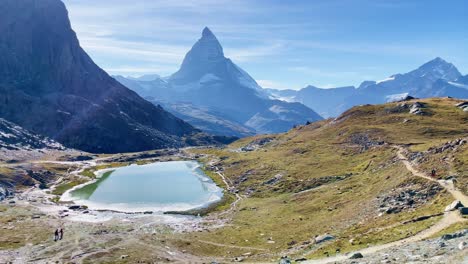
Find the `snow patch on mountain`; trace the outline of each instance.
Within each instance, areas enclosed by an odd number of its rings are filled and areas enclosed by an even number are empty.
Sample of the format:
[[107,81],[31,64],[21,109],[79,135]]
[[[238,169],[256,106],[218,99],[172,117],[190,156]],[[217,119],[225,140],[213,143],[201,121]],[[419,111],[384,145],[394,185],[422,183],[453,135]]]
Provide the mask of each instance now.
[[397,94],[387,95],[386,98],[386,102],[395,102],[403,100],[409,96],[409,93],[399,93],[401,94]]
[[206,74],[200,79],[199,83],[202,84],[212,82],[221,81],[221,79],[217,76],[215,74],[209,73],[207,74]]
[[288,113],[289,111],[289,110],[281,106],[277,105],[273,105],[273,106],[269,108],[270,111],[277,114]]
[[376,84],[378,84],[386,82],[395,80],[395,76],[392,76],[387,78],[376,82]]
[[269,99],[275,100],[279,100],[287,102],[296,102],[295,96],[288,96],[290,97],[276,95],[274,94],[270,94],[269,97]]
[[65,147],[59,143],[49,138],[32,133],[21,127],[4,119],[0,118],[0,150],[26,150],[28,151],[36,149],[44,149],[65,150]]
[[468,85],[455,82],[450,81],[448,82],[451,86],[452,85],[456,87],[467,89],[468,89]]

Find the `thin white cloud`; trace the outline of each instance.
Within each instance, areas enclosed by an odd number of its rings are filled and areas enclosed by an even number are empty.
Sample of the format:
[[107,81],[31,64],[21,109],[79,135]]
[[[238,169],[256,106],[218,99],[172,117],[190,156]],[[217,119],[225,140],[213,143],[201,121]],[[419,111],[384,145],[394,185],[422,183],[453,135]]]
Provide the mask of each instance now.
[[[328,84],[335,82],[342,83],[376,78],[364,75],[368,73],[382,75],[382,69],[362,69],[362,63],[356,63],[356,67],[343,68],[344,72],[332,68],[340,62],[330,62],[336,58],[326,58],[319,53],[346,55],[353,59],[368,55],[378,58],[395,55],[405,58],[445,56],[441,51],[448,50],[460,57],[465,53],[462,48],[446,49],[447,45],[438,47],[434,42],[421,43],[416,40],[395,38],[390,40],[375,38],[365,39],[343,35],[343,40],[333,41],[335,35],[339,35],[343,29],[342,24],[349,19],[349,15],[339,16],[331,11],[338,10],[348,4],[340,0],[299,2],[277,2],[242,0],[103,0],[64,0],[69,11],[72,24],[84,49],[104,68],[109,71],[130,74],[149,73],[154,70],[163,75],[171,74],[179,67],[185,54],[199,37],[204,26],[210,26],[224,47],[226,55],[251,71],[252,75],[256,76],[257,66],[275,67],[267,63],[274,60],[281,61],[279,68],[284,68],[295,76],[288,81],[296,83],[307,81]],[[357,0],[364,5],[375,5],[378,10],[400,8],[404,1],[390,2],[383,0]],[[327,66],[316,66],[309,64],[317,58],[326,62]],[[277,76],[262,76],[267,79]],[[330,12],[334,19],[327,17]]]
[[261,87],[265,88],[282,89],[286,89],[287,87],[285,86],[288,86],[281,83],[271,80],[256,80],[256,81]]
[[[299,73],[304,74],[309,76],[309,79],[313,80],[318,78],[323,79],[335,79],[339,81],[350,79],[355,79],[363,81],[366,80],[374,80],[375,76],[370,75],[355,71],[325,70],[317,68],[305,66],[296,66],[294,67],[287,67],[287,71]],[[316,84],[321,88],[331,88],[338,87],[341,85],[330,83],[320,84]],[[350,83],[346,85],[351,85],[351,83]]]
[[347,76],[360,76],[360,73],[352,71],[346,71],[342,72],[336,71],[325,71],[321,69],[317,68],[310,67],[304,66],[296,66],[294,67],[289,67],[287,68],[289,71],[298,72],[311,75],[326,77],[342,77],[346,75]]
[[[146,67],[147,63],[165,65],[162,69],[176,68],[181,64],[184,56],[199,37],[204,24],[200,22],[196,23],[191,22],[200,20],[199,16],[204,16],[199,12],[215,14],[211,19],[217,20],[217,11],[226,9],[228,3],[232,15],[251,11],[251,2],[247,1],[213,0],[196,0],[152,1],[136,0],[131,2],[120,0],[115,1],[73,0],[64,0],[67,4],[74,29],[77,34],[84,49],[105,68],[109,68],[141,69],[137,72],[154,67]],[[247,24],[234,26],[227,20],[215,26],[215,32],[223,36],[220,40],[226,39],[231,40],[224,43],[226,56],[237,62],[246,62],[280,53],[285,44],[273,40],[267,44],[262,43],[262,33],[288,29],[288,25]],[[174,19],[173,11],[185,12],[189,15]],[[252,43],[247,46],[233,44],[232,39],[240,41],[248,41]],[[252,36],[258,36],[258,40],[252,42]],[[168,72],[157,72],[161,74],[171,74]],[[197,13],[194,18],[192,13]]]
[[231,48],[225,49],[225,56],[232,59],[237,62],[244,62],[254,60],[260,57],[265,57],[273,55],[278,55],[284,47],[284,45],[279,43],[267,45],[258,46],[254,46],[243,48]]
[[105,71],[112,75],[124,75],[139,76],[142,74],[151,74],[163,72],[173,72],[177,69],[170,67],[161,67],[157,66],[151,67],[141,67],[125,66],[121,66],[123,67],[118,67],[114,68],[110,67],[108,68],[104,68]]
[[81,43],[84,49],[93,53],[98,53],[102,56],[110,55],[120,59],[124,59],[126,58],[134,60],[148,62],[171,63],[175,64],[177,63],[181,63],[185,52],[187,52],[187,47],[183,46],[167,45],[155,43],[151,43],[117,40],[112,38],[102,37],[82,37]]
[[433,48],[426,47],[419,45],[409,43],[405,44],[398,43],[398,44],[387,43],[383,43],[375,42],[371,44],[367,43],[352,42],[340,43],[334,43],[315,41],[292,41],[291,43],[295,48],[302,49],[307,49],[326,50],[338,52],[357,54],[372,54],[379,55],[383,54],[406,55],[429,55],[434,53]]

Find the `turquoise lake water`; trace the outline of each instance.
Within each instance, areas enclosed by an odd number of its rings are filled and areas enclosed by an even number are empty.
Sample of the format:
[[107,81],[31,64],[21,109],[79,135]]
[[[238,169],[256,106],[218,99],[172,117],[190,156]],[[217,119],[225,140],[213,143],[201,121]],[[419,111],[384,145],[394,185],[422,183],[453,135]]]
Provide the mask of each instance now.
[[171,162],[161,162],[144,165],[133,165],[100,172],[100,178],[95,182],[78,187],[66,193],[61,200],[71,200],[78,204],[85,205],[91,209],[112,210],[127,212],[158,211],[180,211],[203,207],[220,200],[222,196],[222,189],[216,186],[214,182],[201,171],[197,162],[189,161],[173,161]]

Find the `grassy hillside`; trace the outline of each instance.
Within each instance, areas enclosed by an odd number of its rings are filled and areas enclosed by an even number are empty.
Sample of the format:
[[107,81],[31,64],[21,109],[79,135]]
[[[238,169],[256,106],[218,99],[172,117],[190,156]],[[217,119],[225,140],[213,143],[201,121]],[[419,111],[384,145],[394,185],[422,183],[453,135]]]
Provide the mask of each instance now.
[[[260,136],[240,140],[223,149],[192,150],[200,154],[209,154],[202,159],[207,165],[210,161],[223,170],[228,180],[243,197],[233,214],[231,224],[214,231],[188,234],[172,243],[177,246],[196,254],[232,257],[250,253],[250,259],[273,259],[285,253],[295,256],[316,257],[354,250],[372,244],[380,244],[410,236],[438,221],[438,215],[417,223],[409,221],[420,216],[438,214],[452,201],[452,197],[435,184],[413,176],[396,157],[395,145],[404,145],[414,152],[422,153],[425,159],[416,160],[423,171],[434,166],[440,167],[438,177],[455,176],[460,186],[467,183],[467,144],[447,151],[445,155],[435,154],[427,150],[439,147],[450,141],[468,136],[468,114],[453,105],[460,101],[449,99],[417,100],[422,103],[424,115],[409,114],[410,108],[415,101],[355,107],[335,120],[327,120],[296,128],[285,134]],[[391,210],[402,196],[411,192],[416,199],[402,200],[407,204],[400,210]],[[319,244],[313,243],[314,237],[328,233],[336,238]],[[185,243],[189,239],[200,243]]]
[[[435,167],[439,179],[454,178],[459,189],[466,193],[468,184],[468,114],[453,105],[460,101],[449,99],[421,99],[423,115],[409,114],[410,110],[415,101],[354,107],[335,120],[326,120],[298,127],[284,134],[258,136],[239,140],[223,148],[191,149],[192,157],[198,157],[205,165],[204,169],[217,183],[230,191],[225,201],[217,206],[200,224],[194,227],[197,232],[174,232],[163,226],[143,228],[147,223],[140,222],[112,221],[100,224],[67,222],[67,236],[63,244],[51,241],[50,236],[55,227],[62,223],[62,219],[43,215],[36,209],[8,203],[0,206],[0,249],[13,249],[30,244],[55,245],[50,248],[34,250],[45,256],[61,256],[61,260],[69,260],[77,252],[90,250],[90,254],[83,257],[83,263],[104,263],[162,262],[170,262],[183,254],[182,261],[194,258],[208,262],[215,259],[220,262],[232,262],[237,256],[252,261],[278,261],[280,256],[287,255],[293,258],[317,258],[352,251],[409,237],[435,224],[442,218],[441,214],[454,198],[435,182],[414,176],[397,155],[396,145],[406,149],[405,155],[418,170],[428,173]],[[125,165],[129,162],[143,163],[158,160],[169,160],[191,157],[178,153],[141,160],[148,152],[127,158],[120,156],[110,157],[106,163],[84,170],[80,175],[70,176],[68,172],[78,170],[77,165],[30,163],[6,164],[0,170],[0,184],[16,184],[19,189],[43,182],[48,186],[58,184],[54,190],[58,194],[80,182],[94,177],[93,172],[98,169]],[[451,232],[466,227],[466,220],[446,227],[437,233]],[[315,243],[325,235],[331,235],[331,240]],[[237,205],[229,207],[234,200]],[[62,178],[59,183],[53,181]]]

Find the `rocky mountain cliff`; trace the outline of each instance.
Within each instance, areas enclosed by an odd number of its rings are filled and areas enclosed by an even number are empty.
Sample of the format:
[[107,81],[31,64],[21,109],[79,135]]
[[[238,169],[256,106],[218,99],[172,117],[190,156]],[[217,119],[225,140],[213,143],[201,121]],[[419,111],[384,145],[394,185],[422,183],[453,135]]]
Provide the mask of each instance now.
[[24,150],[41,149],[64,150],[65,148],[59,143],[46,137],[32,133],[19,126],[8,121],[0,117],[0,150],[4,150],[8,151],[15,150]]
[[[311,109],[297,103],[293,104],[283,101],[270,99],[267,94],[250,75],[235,64],[230,59],[225,57],[222,46],[210,29],[205,28],[202,33],[202,37],[197,41],[185,57],[180,69],[175,73],[166,79],[156,78],[151,81],[130,79],[117,76],[117,80],[145,97],[153,97],[156,102],[166,101],[172,104],[189,103],[200,109],[209,109],[209,114],[215,114],[220,118],[243,126],[242,130],[253,131],[257,133],[274,133],[287,131],[295,125],[311,121],[321,120],[320,116]],[[181,108],[172,108],[173,111],[186,116],[194,116],[189,112],[185,111],[179,112]],[[239,130],[228,128],[232,132],[242,136],[246,134]],[[213,132],[224,133],[215,127],[210,127]],[[227,129],[224,125],[223,130]]]
[[187,123],[158,107],[148,102],[112,78],[95,64],[80,46],[79,42],[70,24],[65,6],[60,0],[2,0],[0,4],[0,77],[0,117],[16,123],[34,132],[53,138],[67,146],[91,152],[126,152],[168,147],[177,147],[186,145],[185,140],[199,131]]
[[378,104],[387,102],[397,100],[408,95],[419,98],[440,97],[447,96],[464,99],[468,98],[468,80],[458,70],[454,65],[440,58],[435,58],[421,66],[417,69],[404,74],[395,74],[382,81],[364,81],[358,88],[352,87],[325,89],[309,86],[298,91],[289,90],[285,91],[271,89],[267,90],[271,96],[278,98],[286,98],[291,101],[295,101],[300,102],[316,110],[324,117],[332,117],[337,116],[353,106],[364,104]]

